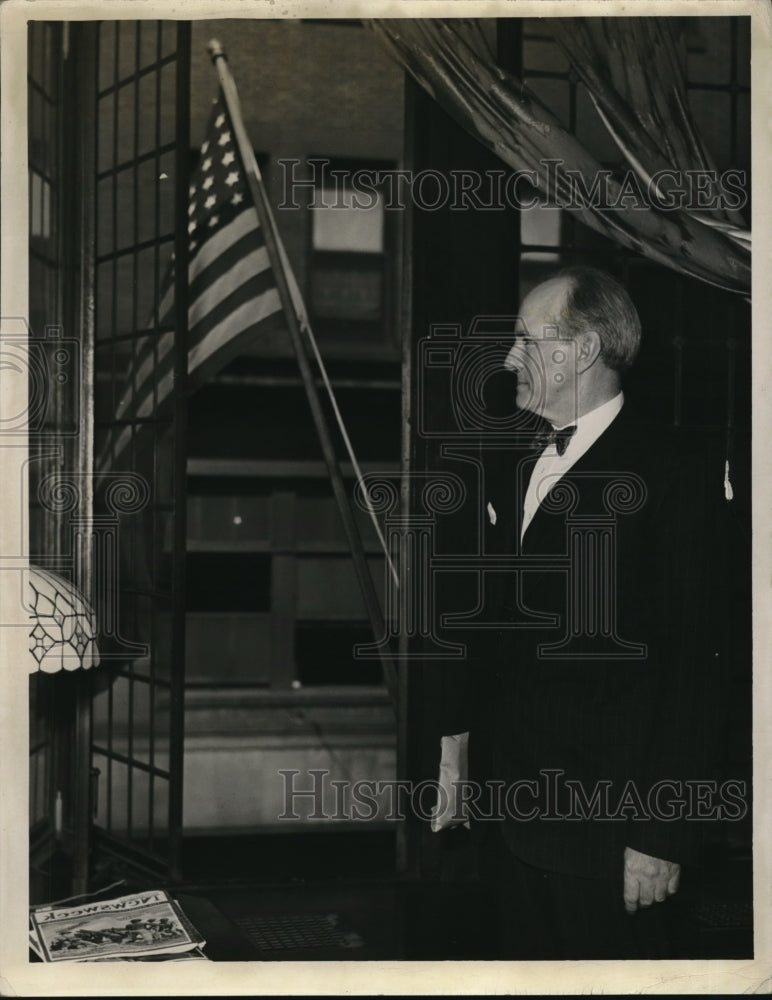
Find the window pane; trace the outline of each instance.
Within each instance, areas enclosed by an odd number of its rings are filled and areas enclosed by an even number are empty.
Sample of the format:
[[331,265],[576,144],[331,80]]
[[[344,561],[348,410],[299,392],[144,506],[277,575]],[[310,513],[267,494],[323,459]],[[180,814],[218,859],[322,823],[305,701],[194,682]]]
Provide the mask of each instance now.
[[383,279],[380,260],[376,260],[375,265],[367,269],[355,269],[349,264],[342,263],[341,265],[317,263],[312,279],[312,300],[315,314],[321,317],[346,319],[377,320],[381,317],[383,286]]
[[526,72],[531,70],[568,72],[568,63],[560,47],[554,42],[543,40],[537,40],[525,37],[523,41],[523,67]]
[[537,205],[533,207],[521,210],[520,216],[521,222],[521,240],[523,244],[552,247],[560,246],[562,211],[558,208]]
[[356,202],[357,194],[351,190],[338,191],[322,189],[316,205],[312,211],[313,246],[315,250],[363,252],[382,252],[384,247],[384,210],[382,197],[378,194],[376,203],[370,208],[359,207]]

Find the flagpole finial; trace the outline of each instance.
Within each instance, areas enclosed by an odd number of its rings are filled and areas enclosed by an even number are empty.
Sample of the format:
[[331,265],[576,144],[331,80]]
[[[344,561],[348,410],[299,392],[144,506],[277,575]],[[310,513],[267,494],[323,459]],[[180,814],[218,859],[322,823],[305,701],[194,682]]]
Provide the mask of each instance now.
[[218,58],[221,57],[225,58],[224,50],[218,39],[211,39],[207,45],[207,49],[213,62]]

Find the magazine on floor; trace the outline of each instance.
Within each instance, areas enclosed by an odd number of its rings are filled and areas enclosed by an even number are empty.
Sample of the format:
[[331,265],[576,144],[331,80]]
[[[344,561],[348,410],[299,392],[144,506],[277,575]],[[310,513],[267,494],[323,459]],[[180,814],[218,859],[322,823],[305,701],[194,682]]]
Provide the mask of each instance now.
[[202,952],[195,953],[205,942],[187,918],[178,903],[162,890],[151,890],[102,901],[72,906],[39,906],[30,911],[30,946],[44,962],[152,959],[167,956],[182,958],[184,953],[192,952],[191,957],[203,958]]

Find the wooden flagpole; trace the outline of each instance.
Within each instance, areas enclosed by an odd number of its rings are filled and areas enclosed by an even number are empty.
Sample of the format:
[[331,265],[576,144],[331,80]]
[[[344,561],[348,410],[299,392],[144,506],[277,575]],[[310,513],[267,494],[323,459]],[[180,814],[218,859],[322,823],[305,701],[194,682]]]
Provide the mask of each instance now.
[[[387,635],[383,616],[365,555],[361,538],[346,491],[312,372],[306,334],[299,320],[285,271],[280,238],[262,186],[259,168],[241,116],[238,94],[220,43],[213,39],[207,47],[217,72],[245,174],[264,232],[267,250],[273,266],[274,275],[311,411],[350,548],[358,580],[376,642],[380,642]],[[398,688],[396,671],[392,657],[382,651],[380,657],[386,686],[396,710]]]

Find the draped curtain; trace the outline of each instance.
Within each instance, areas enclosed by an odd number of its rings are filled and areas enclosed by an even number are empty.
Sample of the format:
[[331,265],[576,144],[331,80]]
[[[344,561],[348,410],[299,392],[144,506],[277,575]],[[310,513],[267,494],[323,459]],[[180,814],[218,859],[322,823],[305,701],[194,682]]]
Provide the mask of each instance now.
[[[600,117],[618,147],[624,168],[609,177],[609,172],[521,80],[498,66],[479,21],[464,19],[387,19],[368,22],[398,61],[429,94],[468,131],[512,169],[527,174],[543,204],[572,209],[583,223],[620,245],[682,273],[747,296],[750,289],[750,236],[739,213],[725,210],[710,197],[714,167],[689,113],[673,18],[555,18],[542,21],[564,51],[577,77],[584,83]],[[674,179],[696,170],[704,172],[708,208],[696,211],[668,196],[667,176],[658,172],[675,171]],[[592,186],[600,178],[605,180],[605,198],[592,196]],[[584,181],[577,199],[576,174]]]

